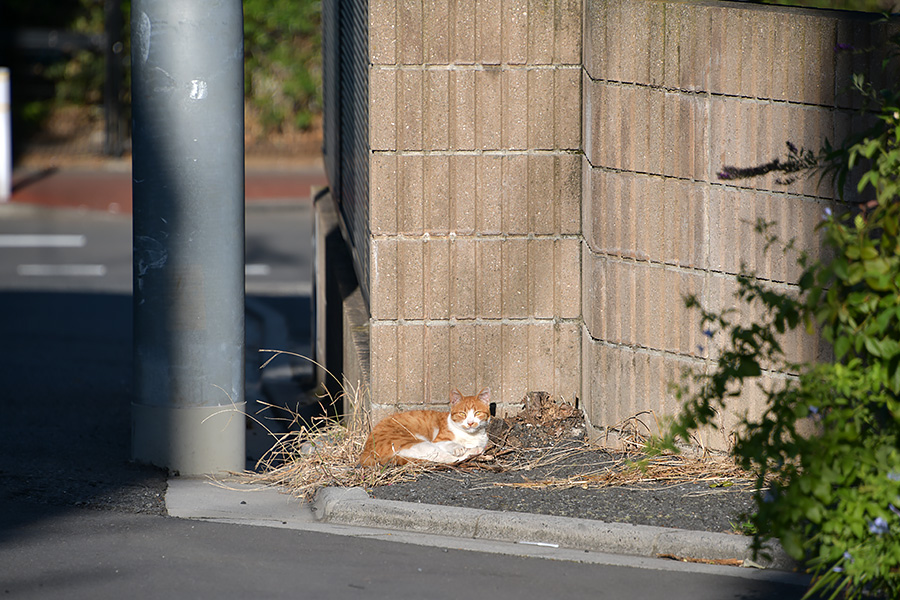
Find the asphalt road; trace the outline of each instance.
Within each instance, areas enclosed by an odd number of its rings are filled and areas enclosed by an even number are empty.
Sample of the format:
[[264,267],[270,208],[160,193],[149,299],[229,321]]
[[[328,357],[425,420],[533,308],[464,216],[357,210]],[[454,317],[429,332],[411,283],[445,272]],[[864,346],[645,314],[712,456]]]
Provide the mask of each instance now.
[[[100,213],[56,212],[0,206],[0,261],[0,387],[3,391],[0,424],[0,594],[10,598],[235,598],[246,597],[323,598],[454,598],[476,596],[491,598],[621,598],[678,600],[800,598],[803,590],[797,586],[751,578],[730,568],[697,570],[674,563],[663,570],[607,560],[583,562],[574,554],[563,560],[546,560],[515,549],[500,553],[477,547],[465,550],[414,535],[416,544],[369,539],[365,532],[288,530],[177,519],[165,515],[165,473],[129,462],[129,409],[131,382],[130,226],[128,218]],[[292,213],[248,214],[248,256],[253,264],[270,265],[248,278],[248,287],[266,301],[286,303],[292,329],[302,333],[307,316],[292,310],[290,302],[301,302],[309,272],[301,253],[310,251],[307,240],[286,222],[308,223],[309,212]],[[256,216],[267,223],[254,240]]]
[[772,600],[801,598],[800,587],[718,574],[546,559],[377,540],[324,533],[194,521],[155,516],[73,509],[29,519],[29,507],[6,504],[0,516],[0,593],[9,598],[119,598],[126,594],[133,600],[156,598],[298,598],[302,599],[405,598],[456,599],[470,597],[516,600],[558,598],[669,600]]

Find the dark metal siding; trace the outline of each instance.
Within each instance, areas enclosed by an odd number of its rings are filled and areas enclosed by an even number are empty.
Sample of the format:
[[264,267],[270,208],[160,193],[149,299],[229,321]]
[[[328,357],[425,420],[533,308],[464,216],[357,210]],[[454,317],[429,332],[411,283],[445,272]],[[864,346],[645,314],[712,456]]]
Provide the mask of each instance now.
[[368,77],[368,0],[326,0],[323,6],[323,43],[324,47],[325,154],[326,166],[333,194],[337,198],[349,239],[354,265],[361,289],[368,303],[369,293],[369,159],[370,155],[368,110],[369,102]]

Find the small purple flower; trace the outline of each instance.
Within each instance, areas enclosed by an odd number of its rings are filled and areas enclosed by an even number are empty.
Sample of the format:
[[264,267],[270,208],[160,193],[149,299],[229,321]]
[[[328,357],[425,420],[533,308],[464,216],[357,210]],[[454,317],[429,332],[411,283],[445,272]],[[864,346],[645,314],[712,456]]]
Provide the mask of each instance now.
[[832,569],[833,572],[840,573],[844,571],[843,567],[839,566],[834,566]]
[[899,509],[891,503],[889,503],[888,507],[895,515],[900,516],[900,509]]
[[895,482],[900,481],[900,473],[896,472],[889,472],[887,476],[888,479]]
[[702,354],[705,350],[704,346],[700,345],[697,346],[698,353]]
[[844,553],[843,551],[843,558],[847,561],[851,563],[855,561],[849,552],[845,551]]
[[816,416],[820,413],[818,407],[809,404],[808,409],[810,414],[814,416]]
[[730,172],[724,170],[717,173],[717,175],[718,179],[723,180],[731,180],[732,176]]
[[714,332],[710,329],[708,328],[703,330],[703,335],[710,339],[714,336]]
[[870,521],[869,526],[869,532],[878,535],[886,534],[889,530],[889,526],[887,522],[881,517],[876,517],[875,521]]
[[822,220],[827,220],[832,217],[833,212],[831,208],[827,206],[824,210],[824,214],[823,215]]

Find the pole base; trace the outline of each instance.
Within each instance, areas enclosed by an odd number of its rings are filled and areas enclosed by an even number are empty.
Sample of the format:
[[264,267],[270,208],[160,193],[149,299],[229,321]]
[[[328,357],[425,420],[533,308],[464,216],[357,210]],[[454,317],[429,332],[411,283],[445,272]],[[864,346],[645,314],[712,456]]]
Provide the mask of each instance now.
[[221,473],[226,471],[241,472],[245,470],[246,462],[245,446],[246,432],[245,402],[225,406],[181,407],[144,405],[132,403],[132,456],[135,461],[166,468],[173,474],[187,476]]

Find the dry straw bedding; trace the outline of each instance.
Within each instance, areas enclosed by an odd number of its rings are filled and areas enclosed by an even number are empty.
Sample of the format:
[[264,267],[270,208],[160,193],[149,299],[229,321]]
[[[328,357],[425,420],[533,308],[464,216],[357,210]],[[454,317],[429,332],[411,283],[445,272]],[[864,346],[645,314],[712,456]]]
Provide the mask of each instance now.
[[[612,451],[586,440],[583,414],[576,407],[541,393],[526,396],[521,412],[512,417],[492,419],[489,431],[491,442],[483,454],[455,465],[415,464],[380,467],[362,467],[357,461],[369,431],[369,424],[356,422],[346,425],[334,420],[320,419],[304,424],[295,418],[289,432],[276,436],[274,445],[258,464],[257,472],[245,474],[253,482],[286,488],[293,495],[309,500],[322,487],[362,487],[367,489],[415,480],[424,473],[440,471],[462,473],[521,473],[515,482],[506,477],[482,478],[481,486],[514,487],[536,490],[589,489],[656,484],[707,483],[710,488],[732,486],[744,489],[753,488],[752,476],[736,466],[733,460],[725,456],[648,455],[642,452],[642,442],[633,438],[625,451]],[[531,480],[529,473],[541,474]]]

